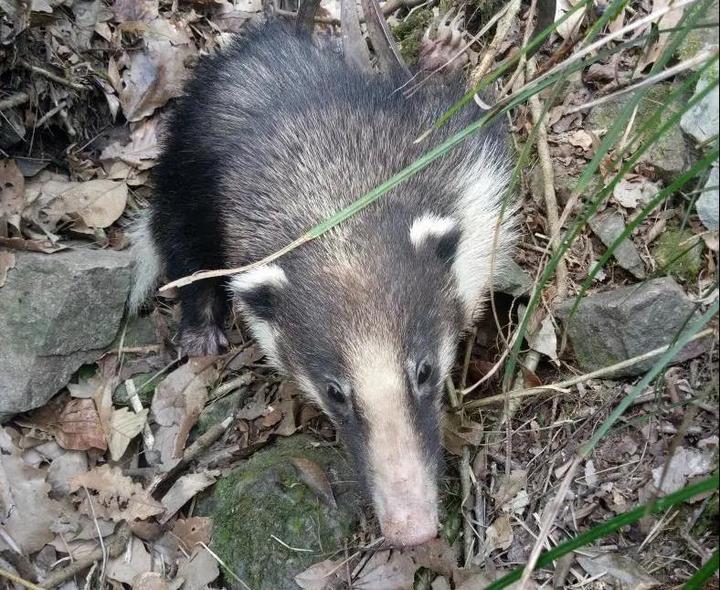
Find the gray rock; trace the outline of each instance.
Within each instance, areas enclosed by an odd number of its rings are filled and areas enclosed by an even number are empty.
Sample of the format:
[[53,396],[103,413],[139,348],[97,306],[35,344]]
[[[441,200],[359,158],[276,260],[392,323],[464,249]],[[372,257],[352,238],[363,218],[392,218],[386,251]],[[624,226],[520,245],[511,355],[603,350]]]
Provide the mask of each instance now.
[[502,270],[496,274],[494,285],[494,290],[515,297],[519,297],[528,294],[533,281],[529,274],[525,270],[512,260],[508,260],[502,264]]
[[[610,247],[618,237],[622,234],[626,227],[622,215],[616,211],[610,210],[595,216],[589,220],[589,225],[593,231],[607,247]],[[614,251],[613,255],[620,266],[638,278],[643,280],[646,276],[644,264],[633,242],[626,238],[620,244]]]
[[695,96],[703,91],[715,80],[713,88],[695,106],[691,108],[682,116],[680,124],[683,130],[698,143],[703,143],[718,135],[720,127],[720,90],[717,83],[718,71],[717,61],[713,67],[709,68],[698,81],[695,92]]
[[[594,371],[672,343],[685,326],[688,319],[694,312],[695,307],[677,283],[669,276],[585,297],[573,316],[568,317],[575,301],[569,301],[558,308],[558,314],[564,322],[579,365],[585,371]],[[690,343],[673,361],[682,362],[705,352],[707,343],[703,340]],[[648,371],[660,357],[656,357],[617,372],[612,377],[640,375]]]
[[131,260],[129,253],[85,248],[64,251],[50,255],[27,252],[16,252],[16,267],[9,272],[5,286],[0,289],[0,389],[0,422],[11,416],[40,406],[67,384],[71,376],[82,364],[95,361],[112,342],[119,328],[130,286]]
[[[671,128],[643,154],[640,161],[652,166],[660,177],[667,181],[672,181],[689,167],[693,158],[681,129],[676,125]],[[593,131],[610,129],[631,96],[627,95],[597,106],[592,109],[586,121],[586,127]],[[635,124],[636,130],[649,120],[667,99],[668,94],[674,90],[673,86],[669,84],[657,84],[650,89],[644,99],[640,102]],[[679,100],[668,106],[668,112],[677,112],[682,106]],[[665,115],[661,120],[666,120]]]
[[[359,515],[360,497],[356,489],[354,471],[338,448],[317,445],[310,436],[297,435],[286,438],[280,438],[271,446],[259,451],[216,484],[210,495],[199,502],[196,514],[211,516],[213,520],[213,549],[235,574],[253,589],[281,590],[298,588],[293,579],[300,572],[344,547],[344,541],[352,534]],[[321,467],[331,484],[337,507],[331,506],[306,484],[302,475],[292,462],[292,458],[307,459]],[[242,587],[227,575],[225,582],[233,588]],[[310,551],[298,551],[286,548],[283,544]]]
[[720,226],[719,213],[720,191],[720,180],[718,172],[718,162],[712,168],[705,184],[705,188],[696,202],[696,208],[700,219],[707,229],[717,231]]

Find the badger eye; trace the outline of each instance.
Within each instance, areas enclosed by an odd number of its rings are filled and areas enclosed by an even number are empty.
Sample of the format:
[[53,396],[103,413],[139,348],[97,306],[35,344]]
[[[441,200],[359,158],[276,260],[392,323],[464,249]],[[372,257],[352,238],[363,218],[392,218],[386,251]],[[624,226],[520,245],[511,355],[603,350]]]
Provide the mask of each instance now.
[[429,379],[432,373],[432,367],[425,359],[418,364],[416,378],[418,385],[422,385],[426,383]]
[[346,397],[341,388],[338,384],[332,382],[327,384],[327,389],[326,387],[327,394],[332,401],[338,404],[345,403]]

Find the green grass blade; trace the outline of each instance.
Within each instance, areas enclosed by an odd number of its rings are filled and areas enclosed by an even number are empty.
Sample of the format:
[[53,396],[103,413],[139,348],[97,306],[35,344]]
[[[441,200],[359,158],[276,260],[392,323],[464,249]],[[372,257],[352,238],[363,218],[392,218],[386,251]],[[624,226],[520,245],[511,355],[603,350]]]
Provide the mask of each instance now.
[[[709,492],[717,491],[720,480],[716,472],[712,477],[684,488],[676,492],[658,499],[653,502],[617,516],[575,537],[540,555],[536,567],[540,568],[549,565],[555,560],[572,551],[615,533],[623,527],[634,523],[649,514],[661,513],[698,495]],[[523,568],[518,568],[487,586],[484,590],[500,590],[519,580],[523,572]]]
[[[628,223],[625,229],[598,260],[590,271],[582,284],[573,306],[567,317],[573,317],[582,299],[593,280],[602,267],[607,263],[616,250],[649,215],[656,208],[698,175],[713,165],[720,155],[720,150],[716,149],[710,152],[690,169],[679,177],[670,185],[662,190],[641,209],[639,213]],[[689,249],[695,248],[694,244]],[[685,255],[681,252],[680,256]]]
[[[683,114],[697,104],[712,90],[713,86],[709,84],[699,93],[683,104],[683,108],[678,112],[671,115],[646,141],[642,142],[636,151],[630,156],[611,181],[591,198],[572,227],[567,231],[559,246],[543,270],[518,327],[521,336],[525,334],[530,318],[540,301],[543,290],[554,273],[560,258],[565,255],[588,221],[596,212],[618,183],[637,163],[645,152],[661,138],[672,127],[678,124]],[[517,337],[509,355],[505,368],[503,383],[504,390],[508,388],[513,380],[519,351],[522,344],[522,337]]]
[[[630,98],[603,139],[596,153],[584,170],[574,189],[575,193],[579,194],[587,187],[603,159],[622,135],[635,109],[645,97],[651,88],[642,89]],[[680,45],[690,31],[696,26],[697,22],[706,12],[713,0],[703,0],[694,6],[690,6],[684,15],[677,33],[673,33],[668,44],[661,55],[650,70],[650,76],[662,70],[672,58]]]
[[720,569],[720,554],[717,549],[711,557],[686,583],[684,587],[685,590],[699,590],[705,587],[705,583]]

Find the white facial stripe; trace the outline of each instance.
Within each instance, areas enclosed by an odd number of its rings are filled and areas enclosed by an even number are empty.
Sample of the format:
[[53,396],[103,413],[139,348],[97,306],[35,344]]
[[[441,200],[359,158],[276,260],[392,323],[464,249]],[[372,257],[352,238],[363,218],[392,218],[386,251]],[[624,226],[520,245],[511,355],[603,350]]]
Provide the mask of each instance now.
[[427,213],[414,220],[410,230],[410,240],[416,249],[420,249],[428,237],[439,238],[447,234],[456,228],[457,224],[453,218],[449,217],[442,217],[431,213]]
[[231,288],[240,293],[248,291],[261,286],[272,286],[281,288],[288,284],[288,280],[284,271],[278,264],[267,264],[233,277],[230,282]]
[[279,358],[277,346],[277,330],[271,323],[258,318],[250,313],[245,313],[245,320],[254,338],[264,353],[271,364],[278,369],[282,369],[282,364]]
[[391,344],[368,341],[356,346],[351,359],[355,399],[368,424],[368,457],[372,491],[375,507],[381,522],[396,522],[409,506],[414,514],[436,515],[437,491],[435,476],[424,457],[419,436],[413,427],[413,422],[408,403],[402,360]]

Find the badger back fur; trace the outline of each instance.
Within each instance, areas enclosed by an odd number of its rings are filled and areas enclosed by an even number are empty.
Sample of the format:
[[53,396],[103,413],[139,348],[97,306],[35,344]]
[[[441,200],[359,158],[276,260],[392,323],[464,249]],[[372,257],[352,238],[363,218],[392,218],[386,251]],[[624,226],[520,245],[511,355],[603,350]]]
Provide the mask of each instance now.
[[[500,219],[509,176],[504,130],[498,124],[473,136],[338,227],[267,266],[225,280],[204,280],[180,289],[183,345],[190,354],[214,354],[227,343],[222,331],[231,300],[273,364],[292,378],[334,419],[352,452],[369,489],[385,536],[396,543],[413,544],[434,536],[437,525],[436,478],[440,455],[439,411],[444,381],[451,369],[460,333],[472,321],[491,282],[492,260],[498,268],[511,236],[510,214]],[[428,85],[408,99],[396,90],[400,81],[350,68],[335,53],[320,50],[277,23],[252,28],[223,51],[201,63],[167,124],[164,152],[154,171],[156,188],[146,241],[154,247],[170,280],[202,270],[245,265],[273,253],[416,160],[427,150],[483,114],[474,104],[423,143],[413,143],[462,93],[462,86]]]

